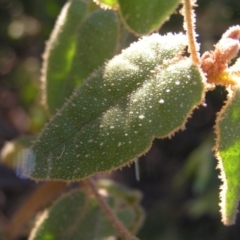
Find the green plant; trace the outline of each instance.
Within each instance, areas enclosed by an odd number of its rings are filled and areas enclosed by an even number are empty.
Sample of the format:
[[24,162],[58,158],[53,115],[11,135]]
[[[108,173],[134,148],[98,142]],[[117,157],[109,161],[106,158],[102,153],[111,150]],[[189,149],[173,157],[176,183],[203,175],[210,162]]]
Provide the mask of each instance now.
[[[185,0],[183,4],[184,26],[187,34],[169,34],[162,36],[155,34],[144,37],[113,58],[125,46],[129,30],[138,36],[146,35],[158,29],[166,19],[178,6],[179,1],[173,0],[167,2],[158,0],[148,1],[98,1],[99,6],[115,10],[102,10],[90,1],[72,0],[65,5],[54,29],[46,48],[42,72],[43,100],[48,114],[51,119],[31,148],[26,151],[19,167],[22,174],[35,180],[52,180],[38,190],[29,201],[37,201],[35,207],[30,211],[29,216],[40,206],[44,205],[50,200],[43,195],[55,189],[54,195],[66,187],[65,183],[50,182],[55,180],[67,182],[80,181],[85,191],[79,190],[70,191],[63,196],[47,211],[43,212],[31,235],[31,239],[104,239],[110,236],[120,236],[124,239],[137,239],[134,235],[142,224],[143,214],[139,204],[140,197],[138,192],[132,193],[114,183],[95,183],[91,176],[97,173],[111,171],[129,164],[148,151],[154,137],[161,138],[171,137],[174,133],[182,129],[195,108],[204,103],[205,92],[217,85],[224,85],[228,92],[228,99],[217,118],[215,127],[216,139],[215,151],[219,162],[223,184],[221,195],[221,209],[223,222],[228,225],[234,223],[239,196],[237,173],[238,169],[239,141],[239,83],[239,60],[229,69],[228,64],[237,55],[239,48],[240,26],[230,28],[215,47],[215,51],[204,53],[200,59],[195,37],[194,24],[193,2]],[[28,201],[6,228],[10,237],[15,237],[17,225],[28,205]],[[98,192],[96,185],[107,193],[107,200]],[[187,57],[184,51],[188,45],[190,57]],[[86,226],[90,221],[94,231],[89,230]],[[106,217],[99,213],[101,209],[106,213]],[[106,221],[107,216],[115,229]],[[68,217],[61,219],[64,214]]]

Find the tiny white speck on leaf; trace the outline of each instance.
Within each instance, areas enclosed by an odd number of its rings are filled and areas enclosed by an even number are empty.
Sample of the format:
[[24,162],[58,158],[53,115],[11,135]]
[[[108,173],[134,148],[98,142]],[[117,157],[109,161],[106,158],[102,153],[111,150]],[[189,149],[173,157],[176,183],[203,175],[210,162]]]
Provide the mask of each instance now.
[[144,119],[146,117],[143,115],[139,115],[139,119]]
[[161,104],[165,103],[164,102],[164,99],[160,99],[159,102]]

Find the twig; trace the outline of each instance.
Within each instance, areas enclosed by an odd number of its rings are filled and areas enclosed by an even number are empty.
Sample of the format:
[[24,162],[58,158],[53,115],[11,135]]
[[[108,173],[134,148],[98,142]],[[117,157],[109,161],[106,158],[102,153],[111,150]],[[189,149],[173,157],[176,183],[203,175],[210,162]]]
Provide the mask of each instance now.
[[90,179],[85,180],[86,183],[89,187],[96,198],[99,204],[99,205],[105,213],[108,219],[111,223],[116,229],[119,233],[122,239],[125,240],[137,240],[139,239],[134,236],[133,236],[123,224],[116,216],[105,200],[99,193],[96,185],[93,179],[89,178]]
[[183,25],[188,37],[189,51],[190,55],[191,53],[191,58],[193,62],[193,64],[198,65],[199,65],[200,61],[199,53],[199,47],[196,41],[195,24],[195,14],[193,10],[193,8],[195,5],[195,0],[183,0],[183,6],[182,13],[184,17],[184,25]]

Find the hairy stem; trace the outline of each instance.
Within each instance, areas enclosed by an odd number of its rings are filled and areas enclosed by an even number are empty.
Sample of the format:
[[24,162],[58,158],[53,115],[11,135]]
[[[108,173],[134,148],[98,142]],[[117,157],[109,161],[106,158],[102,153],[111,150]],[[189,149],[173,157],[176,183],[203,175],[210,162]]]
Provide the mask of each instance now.
[[183,0],[183,6],[182,13],[184,17],[184,25],[183,25],[188,37],[189,53],[191,54],[191,58],[194,64],[197,65],[200,63],[200,60],[198,52],[199,48],[199,47],[196,41],[195,24],[195,14],[193,10],[193,8],[195,5],[195,0]]
[[98,202],[100,206],[106,215],[108,219],[111,223],[116,229],[119,233],[122,239],[125,240],[139,240],[134,236],[133,236],[123,224],[117,217],[109,206],[107,202],[105,200],[99,193],[96,185],[93,179],[89,178],[90,179],[85,180],[86,183],[91,190]]

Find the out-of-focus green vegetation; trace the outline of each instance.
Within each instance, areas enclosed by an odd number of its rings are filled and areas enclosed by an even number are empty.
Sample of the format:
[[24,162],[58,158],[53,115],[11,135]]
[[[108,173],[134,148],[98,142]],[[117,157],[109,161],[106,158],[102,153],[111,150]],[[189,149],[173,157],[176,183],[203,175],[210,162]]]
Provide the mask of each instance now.
[[14,128],[19,132],[30,133],[39,131],[46,119],[45,111],[40,104],[40,83],[39,78],[42,59],[41,56],[45,47],[45,43],[48,38],[56,19],[56,17],[65,1],[52,1],[43,3],[38,1],[12,1],[4,0],[0,2],[0,85],[1,107],[2,115],[6,114],[6,118],[12,123]]

